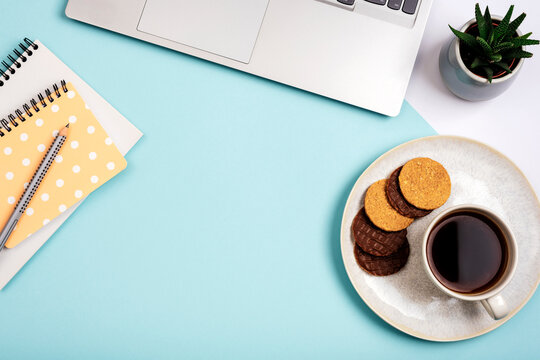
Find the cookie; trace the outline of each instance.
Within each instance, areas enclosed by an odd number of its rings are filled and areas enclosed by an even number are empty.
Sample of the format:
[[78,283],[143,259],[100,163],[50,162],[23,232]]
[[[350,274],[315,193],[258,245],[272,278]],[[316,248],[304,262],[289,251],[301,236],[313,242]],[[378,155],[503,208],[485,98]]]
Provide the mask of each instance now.
[[363,207],[358,213],[353,221],[352,231],[355,242],[365,252],[377,256],[387,256],[393,253],[395,253],[406,240],[407,230],[402,230],[398,232],[386,232],[374,226],[368,218]]
[[402,167],[399,167],[392,173],[387,182],[386,189],[386,194],[389,202],[394,209],[398,211],[401,215],[412,218],[419,218],[428,215],[432,210],[426,210],[420,209],[408,203],[403,196],[399,187],[398,177]]
[[407,162],[400,171],[399,178],[399,187],[403,196],[407,202],[420,209],[431,210],[435,209],[443,205],[450,196],[451,188],[451,180],[446,170],[440,163],[428,158],[416,158]]
[[388,231],[399,231],[408,227],[414,219],[402,215],[393,208],[388,201],[386,194],[386,184],[387,180],[383,179],[376,182],[369,187],[366,193],[365,200],[365,210],[368,217],[374,225],[383,230]]
[[403,268],[407,262],[410,250],[408,241],[405,241],[398,251],[388,256],[380,257],[369,254],[365,252],[357,245],[355,245],[354,255],[359,266],[372,275],[383,276],[394,274]]

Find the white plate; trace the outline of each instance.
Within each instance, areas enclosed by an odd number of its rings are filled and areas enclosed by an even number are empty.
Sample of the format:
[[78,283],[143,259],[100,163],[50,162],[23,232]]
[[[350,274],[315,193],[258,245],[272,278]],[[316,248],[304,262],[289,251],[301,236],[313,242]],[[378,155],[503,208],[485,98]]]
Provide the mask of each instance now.
[[[343,215],[341,230],[341,244],[342,254],[347,273],[355,289],[368,306],[384,320],[401,331],[420,338],[436,341],[453,341],[466,339],[481,335],[497,328],[517,313],[532,296],[540,280],[540,204],[531,186],[521,171],[505,156],[484,144],[465,138],[450,136],[432,136],[408,142],[389,151],[372,163],[357,180],[349,196]],[[514,278],[502,292],[511,310],[507,317],[498,321],[492,320],[479,302],[466,302],[449,297],[433,285],[422,267],[421,256],[422,236],[430,221],[444,208],[463,203],[472,203],[486,206],[506,220],[516,237],[520,251],[518,264]],[[407,264],[399,273],[385,277],[376,277],[365,272],[357,265],[354,255],[354,242],[351,232],[351,224],[358,211],[363,205],[365,191],[375,181],[388,177],[394,169],[415,157],[429,157],[444,165],[452,179],[452,193],[446,204],[425,217],[414,221],[408,229],[408,236],[411,251]]]

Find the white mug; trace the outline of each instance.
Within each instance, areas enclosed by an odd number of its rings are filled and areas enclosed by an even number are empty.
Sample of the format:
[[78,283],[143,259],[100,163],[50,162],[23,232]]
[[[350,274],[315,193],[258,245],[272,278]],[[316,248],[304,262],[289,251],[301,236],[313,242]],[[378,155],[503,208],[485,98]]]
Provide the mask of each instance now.
[[[518,250],[516,241],[510,229],[504,221],[490,210],[481,206],[469,204],[464,204],[452,207],[442,212],[432,220],[424,235],[422,248],[422,252],[424,267],[429,277],[436,286],[444,292],[452,297],[467,301],[480,301],[490,316],[496,320],[503,318],[509,313],[508,307],[504,299],[499,293],[509,284],[515,272],[518,260]],[[457,292],[448,288],[441,283],[434,274],[429,264],[428,259],[427,248],[429,236],[434,227],[444,218],[454,213],[464,211],[468,211],[477,213],[485,216],[493,221],[500,228],[507,244],[508,254],[506,267],[504,272],[498,281],[492,286],[483,292],[470,294]]]

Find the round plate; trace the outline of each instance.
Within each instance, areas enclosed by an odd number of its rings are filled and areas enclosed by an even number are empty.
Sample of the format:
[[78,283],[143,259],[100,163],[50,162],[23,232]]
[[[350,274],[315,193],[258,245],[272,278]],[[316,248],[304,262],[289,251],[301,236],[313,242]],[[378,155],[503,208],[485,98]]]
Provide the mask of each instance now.
[[[453,341],[467,339],[481,335],[497,328],[516,314],[532,296],[540,280],[540,204],[531,186],[521,171],[505,156],[484,144],[465,138],[450,136],[432,136],[408,142],[389,151],[380,157],[367,168],[354,185],[345,207],[341,229],[341,250],[347,273],[355,289],[368,306],[384,320],[401,331],[420,338],[436,341]],[[444,209],[461,203],[471,203],[486,206],[507,221],[515,236],[520,250],[517,268],[513,279],[501,293],[508,303],[510,314],[501,321],[492,320],[479,302],[462,301],[448,296],[441,291],[430,281],[422,265],[421,247],[423,234],[431,220]],[[394,169],[415,157],[429,157],[441,163],[447,170],[452,180],[452,193],[447,202],[427,216],[416,220],[408,227],[408,237],[410,244],[410,256],[404,268],[396,274],[384,277],[372,276],[360,268],[355,261],[351,224],[358,211],[363,205],[365,191],[374,182],[388,177]]]

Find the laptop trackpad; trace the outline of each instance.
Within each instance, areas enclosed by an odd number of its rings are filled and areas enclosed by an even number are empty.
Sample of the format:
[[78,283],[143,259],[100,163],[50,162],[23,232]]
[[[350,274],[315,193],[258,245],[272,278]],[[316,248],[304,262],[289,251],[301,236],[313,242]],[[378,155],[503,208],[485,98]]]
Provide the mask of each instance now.
[[140,31],[154,35],[186,45],[242,62],[249,63],[250,59],[266,9],[269,0],[147,0],[137,28]]

